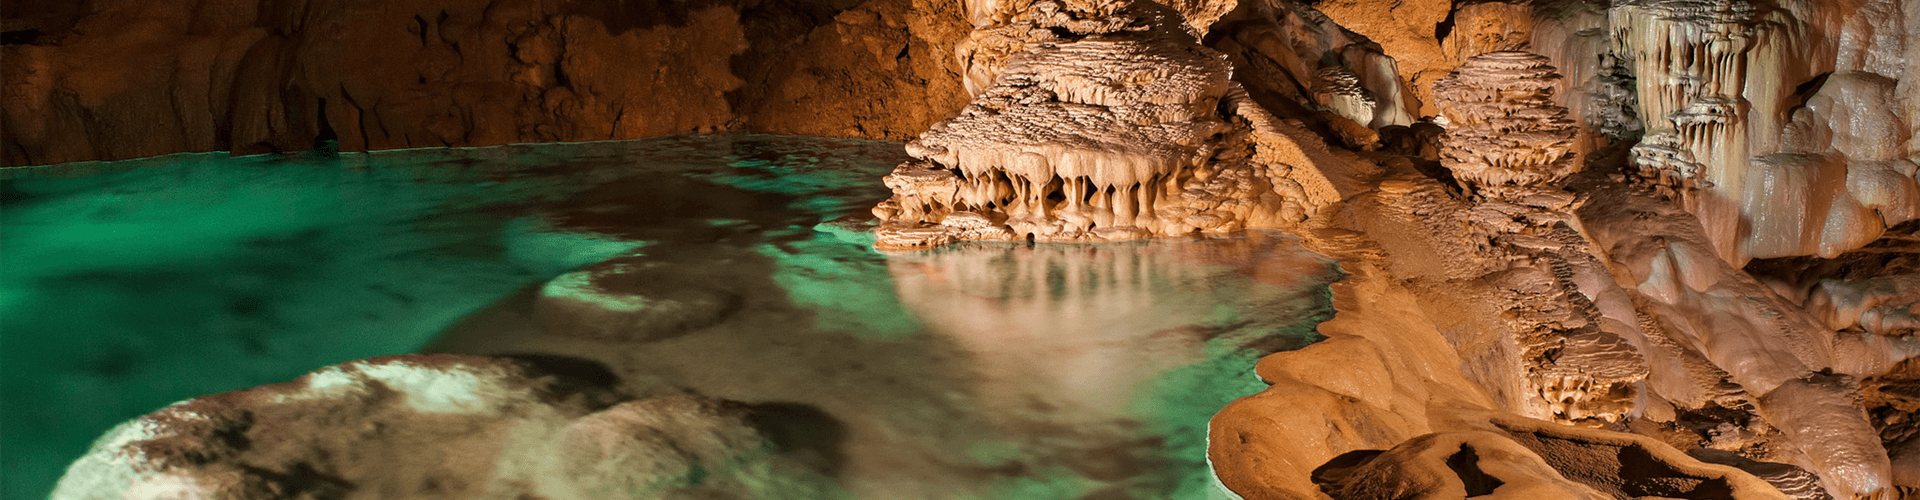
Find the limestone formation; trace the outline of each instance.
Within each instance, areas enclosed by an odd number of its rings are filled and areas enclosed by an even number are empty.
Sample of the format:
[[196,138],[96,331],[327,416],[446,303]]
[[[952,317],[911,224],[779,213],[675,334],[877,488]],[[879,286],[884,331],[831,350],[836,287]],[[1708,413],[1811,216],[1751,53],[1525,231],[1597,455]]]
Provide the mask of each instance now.
[[888,250],[928,248],[956,240],[1099,241],[1277,226],[1301,220],[1307,198],[1288,166],[1261,161],[1260,150],[1282,147],[1273,121],[1239,103],[1247,98],[1229,82],[1231,67],[1219,53],[1199,45],[1175,11],[1147,2],[1045,3],[970,2],[969,15],[979,29],[961,55],[975,99],[957,116],[937,124],[907,147],[917,159],[903,164],[884,180],[896,195],[873,210],[884,223],[877,231],[877,247]]
[[[1581,215],[1583,224],[1613,262],[1609,266],[1626,272],[1616,277],[1658,321],[1666,337],[1726,372],[1725,380],[1744,388],[1757,416],[1780,430],[1782,441],[1796,447],[1801,458],[1791,458],[1791,450],[1781,450],[1784,460],[1817,473],[1828,491],[1838,497],[1890,493],[1891,476],[1886,454],[1853,394],[1857,380],[1879,374],[1917,353],[1912,347],[1884,337],[1837,335],[1812,314],[1770,292],[1763,284],[1712,255],[1710,243],[1694,218],[1674,207],[1623,197],[1617,191],[1589,202]],[[1662,389],[1663,394],[1678,394],[1678,389]]]
[[1646,136],[1631,150],[1634,169],[1631,173],[1636,183],[1647,187],[1663,198],[1674,200],[1685,206],[1696,204],[1700,189],[1713,185],[1704,178],[1704,166],[1693,160],[1692,154],[1679,134],[1671,130],[1663,130]]
[[1336,22],[1326,14],[1298,2],[1267,0],[1250,2],[1218,23],[1222,27],[1208,45],[1226,54],[1233,63],[1236,79],[1262,107],[1298,120],[1313,130],[1340,135],[1343,145],[1361,150],[1371,147],[1373,130],[1391,126],[1409,126],[1416,122],[1422,105],[1402,79],[1405,60],[1387,56],[1380,45]]
[[1313,16],[1325,20],[1325,25],[1339,28],[1325,34],[1331,38],[1352,38],[1376,47],[1383,55],[1388,54],[1387,61],[1397,66],[1400,95],[1412,118],[1436,115],[1430,91],[1433,84],[1451,71],[1458,61],[1450,60],[1440,45],[1451,34],[1440,28],[1453,16],[1452,6],[1467,2],[1452,2],[1444,0],[1412,0],[1386,3],[1358,0],[1308,2],[1313,5]]
[[1503,51],[1472,56],[1458,70],[1434,85],[1434,95],[1447,120],[1448,131],[1442,138],[1441,162],[1464,184],[1478,195],[1494,198],[1514,198],[1567,177],[1576,165],[1571,150],[1575,129],[1564,108],[1553,104],[1552,94],[1560,76],[1544,57],[1526,52]]
[[[1634,149],[1642,179],[1683,200],[1683,205],[1700,217],[1720,257],[1740,265],[1753,258],[1817,255],[1829,258],[1872,241],[1886,228],[1913,217],[1913,175],[1884,176],[1832,210],[1777,195],[1782,192],[1808,192],[1820,197],[1835,196],[1834,179],[1878,176],[1886,162],[1912,163],[1913,112],[1891,94],[1909,69],[1889,59],[1912,44],[1886,32],[1911,22],[1914,12],[1895,12],[1894,2],[1786,2],[1777,7],[1744,0],[1685,1],[1648,0],[1622,3],[1611,10],[1614,51],[1632,60],[1628,68],[1638,81],[1637,102],[1653,143]],[[1804,161],[1781,153],[1838,155],[1833,161]],[[1747,220],[1804,220],[1820,222],[1748,226]]]
[[1857,280],[1824,280],[1813,290],[1805,306],[1834,330],[1858,329],[1874,335],[1908,337],[1920,329],[1920,284],[1920,275],[1895,275]]
[[[1893,498],[1920,490],[1920,258],[1913,248],[1920,184],[1920,0],[1538,0],[1534,1],[1018,0],[691,3],[642,12],[513,3],[439,10],[419,1],[385,8],[372,26],[335,29],[347,8],[223,10],[120,4],[9,23],[5,60],[6,162],[11,165],[225,148],[240,152],[302,149],[331,133],[344,150],[632,137],[690,131],[748,130],[902,139],[911,158],[880,180],[892,195],[872,208],[876,249],[916,251],[958,242],[1095,242],[1281,227],[1337,261],[1346,278],[1333,286],[1334,317],[1317,327],[1325,341],[1263,358],[1253,375],[1269,385],[1215,414],[1205,444],[1218,484],[1241,498]],[[333,495],[370,487],[397,495],[591,497],[622,493],[763,494],[751,484],[686,485],[684,471],[764,459],[757,436],[726,403],[689,396],[638,399],[543,372],[525,359],[411,357],[350,362],[290,383],[192,400],[118,428],[70,471],[59,497],[138,494]],[[1180,271],[1178,259],[1103,260],[1072,251],[999,245],[1000,253],[890,255],[902,300],[1013,374],[984,392],[1011,415],[1043,394],[1099,409],[1097,423],[1126,420],[1129,408],[1072,367],[1155,347],[1150,339],[1091,356],[1048,358],[991,336],[1006,321],[1075,321],[1062,335],[1093,335],[1103,308],[1134,307],[1146,280]],[[565,274],[531,291],[533,320],[576,334],[563,341],[658,340],[722,321],[752,301],[658,277],[673,271],[609,262]],[[965,290],[1050,290],[1054,262],[1132,266],[1132,277],[1072,290],[1074,310],[1043,303],[970,314],[945,302]],[[394,51],[355,51],[335,67],[322,56],[376,42]],[[376,464],[432,462],[446,470],[374,470]],[[924,263],[997,275],[924,273]],[[436,446],[395,447],[393,435]]]
[[294,381],[187,400],[114,428],[68,470],[52,497],[58,499],[138,498],[393,497],[424,498],[589,498],[725,494],[765,498],[783,488],[778,481],[737,481],[732,473],[753,474],[753,464],[772,457],[740,407],[704,398],[677,395],[630,401],[592,373],[563,360],[517,360],[454,355],[406,355],[356,361],[321,369]]

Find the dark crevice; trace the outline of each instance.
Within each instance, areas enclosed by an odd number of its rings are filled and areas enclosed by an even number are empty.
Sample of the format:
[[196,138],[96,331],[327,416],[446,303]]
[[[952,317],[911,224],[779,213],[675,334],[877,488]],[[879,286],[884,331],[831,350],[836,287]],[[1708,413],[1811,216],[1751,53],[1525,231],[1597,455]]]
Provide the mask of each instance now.
[[1808,81],[1798,85],[1795,89],[1794,95],[1801,98],[1803,100],[1823,86],[1825,81],[1832,75],[1832,72],[1826,72],[1818,75]]
[[844,444],[847,438],[846,425],[817,406],[786,402],[747,404],[748,412],[746,419],[749,424],[761,432],[785,456],[829,477],[837,476],[846,463]]
[[371,143],[367,121],[368,115],[368,111],[353,100],[351,94],[347,92],[343,83],[340,88],[340,94],[347,104],[355,109],[355,124],[358,130],[360,137],[359,151],[369,151],[374,149],[373,144]]
[[1476,452],[1470,445],[1462,444],[1459,451],[1449,457],[1446,462],[1447,466],[1460,478],[1465,486],[1467,497],[1473,497],[1490,495],[1505,482],[1485,473],[1476,465],[1479,459]]
[[621,119],[624,117],[625,107],[626,106],[622,105],[616,110],[616,114],[611,123],[609,132],[608,139],[618,139],[617,132]]
[[1450,7],[1447,17],[1435,26],[1435,40],[1443,42],[1450,34],[1455,24],[1455,14],[1459,6],[1458,0],[1455,0]]
[[39,29],[28,29],[26,30],[20,30],[0,32],[0,45],[19,45],[32,44],[44,34]]
[[313,141],[312,149],[323,151],[338,151],[337,143],[338,139],[337,133],[331,125],[327,110],[327,100],[321,97],[316,104],[316,119],[319,129]]
[[1821,89],[1833,72],[1824,72],[1796,86],[1791,98],[1793,103],[1785,112],[1784,116],[1790,117],[1799,110],[1805,107],[1808,101]]
[[423,47],[429,45],[428,36],[429,31],[426,20],[418,15],[414,15],[413,19],[415,23],[415,33],[418,37]]

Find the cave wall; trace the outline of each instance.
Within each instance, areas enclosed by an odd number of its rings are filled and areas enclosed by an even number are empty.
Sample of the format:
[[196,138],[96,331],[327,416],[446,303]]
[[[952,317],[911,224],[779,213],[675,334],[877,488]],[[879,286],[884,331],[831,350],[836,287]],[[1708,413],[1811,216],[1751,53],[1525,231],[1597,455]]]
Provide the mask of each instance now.
[[404,0],[389,2],[346,2],[338,0],[205,0],[177,2],[91,0],[80,2],[9,2],[0,59],[5,77],[0,129],[6,166],[130,158],[178,152],[230,150],[237,154],[303,150],[334,138],[342,151],[637,138],[687,132],[741,131],[904,140],[966,103],[952,50],[967,28],[952,2],[921,0],[704,0],[687,1]]

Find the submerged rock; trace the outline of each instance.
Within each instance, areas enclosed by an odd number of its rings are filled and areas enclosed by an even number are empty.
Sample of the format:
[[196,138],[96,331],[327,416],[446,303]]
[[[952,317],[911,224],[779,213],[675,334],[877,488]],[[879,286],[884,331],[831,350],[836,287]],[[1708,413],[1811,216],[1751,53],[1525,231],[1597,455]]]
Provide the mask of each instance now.
[[625,341],[643,341],[669,338],[722,321],[738,307],[741,299],[734,292],[699,283],[697,278],[676,273],[666,264],[638,264],[615,260],[557,276],[542,286],[534,303],[534,313],[546,330],[572,336]]
[[356,361],[321,369],[294,381],[192,399],[121,425],[104,435],[85,456],[71,466],[52,496],[56,499],[159,498],[679,498],[690,494],[759,498],[793,486],[766,475],[765,462],[771,455],[763,438],[747,421],[744,406],[684,394],[631,401],[614,391],[612,375],[586,362],[549,358],[510,359],[438,354],[393,356]]

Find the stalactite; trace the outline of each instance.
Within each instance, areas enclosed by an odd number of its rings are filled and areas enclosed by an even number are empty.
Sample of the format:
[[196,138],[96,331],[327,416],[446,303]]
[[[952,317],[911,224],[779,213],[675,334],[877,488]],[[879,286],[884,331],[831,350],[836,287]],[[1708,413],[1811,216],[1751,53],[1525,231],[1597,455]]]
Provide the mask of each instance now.
[[[907,148],[918,160],[905,164],[886,180],[896,197],[874,208],[883,223],[879,248],[897,250],[924,248],[959,239],[1109,240],[1194,232],[1226,232],[1248,227],[1250,218],[1269,225],[1288,222],[1283,213],[1301,213],[1298,204],[1312,202],[1271,196],[1273,182],[1247,182],[1272,170],[1298,176],[1298,169],[1264,169],[1254,151],[1280,147],[1272,119],[1222,111],[1222,101],[1232,99],[1231,68],[1222,55],[1198,44],[1191,34],[1204,28],[1182,24],[1180,14],[1155,3],[1116,1],[1086,3],[1044,1],[1017,5],[984,1],[967,4],[978,31],[960,51],[969,89],[976,99],[956,116],[935,125]],[[1332,71],[1329,104],[1366,121],[1373,116],[1372,102],[1351,72]],[[937,198],[948,192],[943,170],[958,178],[959,204],[997,227],[949,224]],[[1065,201],[1053,207],[1042,206],[1058,193]]]

